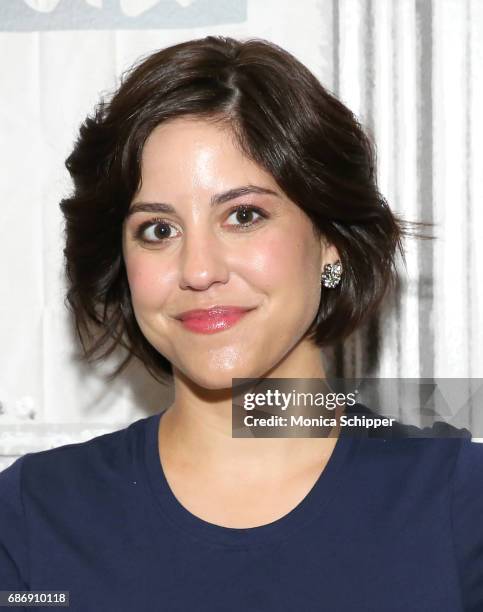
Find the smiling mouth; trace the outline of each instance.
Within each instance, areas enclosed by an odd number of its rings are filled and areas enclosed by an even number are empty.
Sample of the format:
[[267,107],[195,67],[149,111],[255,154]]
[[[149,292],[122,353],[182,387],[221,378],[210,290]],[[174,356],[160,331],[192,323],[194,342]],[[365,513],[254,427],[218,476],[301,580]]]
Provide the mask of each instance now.
[[232,327],[254,309],[213,309],[206,311],[193,311],[181,319],[178,319],[183,326],[190,331],[203,334],[211,334],[223,331]]

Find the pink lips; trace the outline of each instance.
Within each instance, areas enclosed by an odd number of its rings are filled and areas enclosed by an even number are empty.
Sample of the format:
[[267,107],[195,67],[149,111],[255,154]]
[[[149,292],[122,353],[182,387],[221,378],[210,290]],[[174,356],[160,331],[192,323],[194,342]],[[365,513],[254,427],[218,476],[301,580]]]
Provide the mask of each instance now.
[[191,331],[206,334],[210,334],[225,330],[233,326],[248,312],[252,309],[238,307],[222,306],[206,310],[194,310],[183,313],[177,317],[184,326]]

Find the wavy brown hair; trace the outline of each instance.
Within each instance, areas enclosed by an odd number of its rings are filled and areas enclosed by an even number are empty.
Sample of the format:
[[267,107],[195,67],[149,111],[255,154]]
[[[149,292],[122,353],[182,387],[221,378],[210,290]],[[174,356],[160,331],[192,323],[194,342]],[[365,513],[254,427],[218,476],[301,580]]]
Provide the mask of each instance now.
[[338,250],[343,268],[342,280],[336,288],[323,291],[318,313],[307,333],[319,347],[342,341],[376,311],[389,287],[397,280],[396,259],[399,253],[404,261],[402,241],[413,225],[397,217],[390,209],[376,184],[375,147],[353,113],[320,83],[308,69],[284,49],[259,38],[240,41],[231,38],[210,36],[182,43],[154,53],[136,64],[123,76],[119,88],[107,99],[102,99],[80,127],[79,135],[65,164],[75,185],[72,194],[59,203],[65,219],[65,267],[68,284],[66,302],[73,314],[85,361],[104,359],[119,345],[128,352],[110,377],[114,378],[135,355],[155,378],[164,383],[172,372],[171,363],[146,340],[135,319],[122,252],[122,229],[129,205],[140,184],[142,147],[153,128],[165,121],[185,115],[229,124],[243,153],[270,173],[287,196],[309,216],[317,233],[325,236]]

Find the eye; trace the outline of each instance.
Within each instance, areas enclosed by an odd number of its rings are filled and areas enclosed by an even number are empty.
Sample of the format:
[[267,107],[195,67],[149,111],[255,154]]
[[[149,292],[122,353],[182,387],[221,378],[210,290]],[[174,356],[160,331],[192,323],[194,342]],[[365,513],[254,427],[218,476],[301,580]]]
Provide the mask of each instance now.
[[140,241],[146,243],[159,243],[174,237],[173,232],[176,228],[165,220],[158,218],[154,218],[142,224],[136,229],[135,238]]
[[[241,228],[249,227],[254,225],[267,218],[267,214],[263,211],[257,207],[246,205],[241,205],[232,209],[228,218],[228,219],[233,216],[240,223],[228,223],[228,225]],[[253,220],[253,214],[259,215],[257,219]]]

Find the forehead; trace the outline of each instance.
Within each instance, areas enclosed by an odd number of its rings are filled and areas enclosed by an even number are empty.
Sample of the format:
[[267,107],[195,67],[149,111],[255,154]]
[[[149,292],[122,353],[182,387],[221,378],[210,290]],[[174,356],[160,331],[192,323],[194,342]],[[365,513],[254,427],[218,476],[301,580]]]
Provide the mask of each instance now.
[[241,150],[232,131],[228,125],[195,118],[177,118],[157,126],[148,137],[143,148],[141,168],[143,183],[162,180],[165,185],[181,181],[186,185],[209,189],[216,187],[216,189],[233,187],[233,183],[262,182],[267,186],[274,187],[275,182],[271,174],[244,154]]

